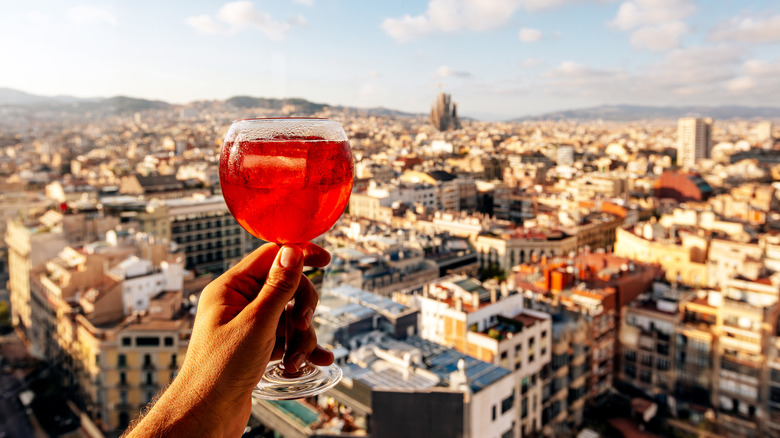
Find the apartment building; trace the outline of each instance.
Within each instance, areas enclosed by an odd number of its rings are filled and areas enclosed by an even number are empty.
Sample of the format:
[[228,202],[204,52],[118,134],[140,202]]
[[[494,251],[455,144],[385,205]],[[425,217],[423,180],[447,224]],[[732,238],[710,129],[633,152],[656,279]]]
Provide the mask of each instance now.
[[420,310],[420,334],[422,338],[448,346],[481,360],[500,366],[511,371],[515,380],[520,409],[517,421],[522,437],[542,429],[542,370],[550,361],[551,320],[548,314],[523,308],[523,296],[509,290],[506,284],[482,284],[475,279],[464,276],[450,276],[433,282],[417,300]]

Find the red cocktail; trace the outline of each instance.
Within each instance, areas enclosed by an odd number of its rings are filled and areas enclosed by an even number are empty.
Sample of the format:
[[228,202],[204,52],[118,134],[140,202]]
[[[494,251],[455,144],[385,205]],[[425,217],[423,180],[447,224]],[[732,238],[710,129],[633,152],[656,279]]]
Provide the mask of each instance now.
[[248,232],[263,240],[283,244],[309,241],[328,230],[342,214],[348,202],[353,182],[353,162],[348,142],[312,137],[299,138],[281,134],[278,138],[263,140],[228,141],[223,144],[220,161],[220,179],[224,198],[233,216]]
[[[219,172],[223,196],[230,211],[243,228],[258,238],[279,244],[292,244],[305,242],[318,236],[333,226],[345,209],[352,189],[354,171],[351,151],[345,132],[338,122],[322,119],[291,118],[287,119],[251,119],[235,121],[228,131],[221,151]],[[279,360],[268,364],[264,375],[253,392],[256,397],[267,399],[286,399],[306,397],[319,393],[333,386],[340,380],[342,373],[338,366],[320,367],[306,363],[293,375],[286,373]]]

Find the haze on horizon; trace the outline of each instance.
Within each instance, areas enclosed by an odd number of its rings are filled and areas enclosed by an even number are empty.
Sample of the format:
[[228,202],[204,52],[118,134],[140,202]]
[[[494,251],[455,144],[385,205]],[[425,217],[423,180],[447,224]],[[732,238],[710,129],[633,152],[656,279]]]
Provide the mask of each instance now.
[[314,102],[360,107],[384,107],[417,113],[426,112],[439,90],[452,94],[464,117],[503,119],[558,110],[607,104],[672,105],[739,105],[768,106],[780,100],[780,4],[766,0],[710,4],[700,0],[480,0],[431,0],[387,5],[335,0],[312,0],[154,3],[146,0],[130,4],[114,1],[82,3],[45,1],[7,4],[0,19],[0,35],[6,68],[0,71],[0,86],[36,94],[86,97],[123,95],[181,103],[243,95],[262,97],[301,97]]

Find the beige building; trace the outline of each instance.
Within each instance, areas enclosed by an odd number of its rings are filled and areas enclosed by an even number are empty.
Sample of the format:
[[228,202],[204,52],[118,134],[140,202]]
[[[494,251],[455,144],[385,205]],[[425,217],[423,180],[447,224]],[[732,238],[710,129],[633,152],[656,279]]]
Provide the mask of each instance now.
[[[702,286],[707,284],[708,274],[708,267],[706,263],[706,249],[692,244],[687,246],[681,242],[677,242],[666,239],[654,239],[652,232],[637,235],[632,230],[622,229],[617,229],[617,237],[615,245],[615,255],[650,264],[659,264],[666,273],[666,278],[672,282],[679,282],[694,286]],[[653,226],[646,222],[643,228],[649,226]]]
[[380,198],[363,193],[353,193],[350,198],[349,205],[349,214],[354,217],[367,219],[389,224],[391,222],[393,215],[392,207],[382,205],[382,200]]
[[39,222],[33,223],[9,221],[6,230],[5,241],[8,248],[9,280],[10,298],[12,314],[12,323],[27,345],[31,353],[38,357],[45,357],[45,348],[46,340],[49,335],[37,318],[44,318],[43,312],[33,312],[33,307],[36,303],[31,295],[30,277],[34,268],[40,267],[67,245],[66,240],[61,228],[57,226],[48,228]]
[[471,240],[475,249],[479,254],[481,267],[493,264],[508,272],[513,266],[522,263],[538,261],[543,257],[550,257],[566,255],[577,250],[577,237],[569,235],[564,232],[553,230],[532,229],[528,230],[519,229],[500,233],[482,233]]
[[[71,383],[77,385],[78,391],[74,396],[85,406],[85,411],[104,433],[122,431],[150,400],[172,379],[185,354],[192,325],[192,315],[182,305],[183,301],[180,278],[178,290],[149,289],[145,309],[128,314],[124,310],[124,301],[129,297],[137,298],[138,291],[129,292],[124,284],[125,278],[114,273],[112,263],[127,259],[128,250],[153,256],[159,252],[143,241],[135,249],[118,246],[90,246],[85,250],[66,247],[45,260],[39,260],[39,254],[33,251],[23,252],[24,237],[35,239],[22,227],[15,225],[9,228],[8,242],[14,249],[14,280],[11,285],[15,312],[14,325],[32,352],[44,359],[55,361],[63,366]],[[159,265],[168,266],[181,265],[181,255],[167,256]],[[174,270],[170,273],[181,277],[182,273]],[[27,282],[21,281],[25,271]],[[165,244],[153,245],[165,249]]]

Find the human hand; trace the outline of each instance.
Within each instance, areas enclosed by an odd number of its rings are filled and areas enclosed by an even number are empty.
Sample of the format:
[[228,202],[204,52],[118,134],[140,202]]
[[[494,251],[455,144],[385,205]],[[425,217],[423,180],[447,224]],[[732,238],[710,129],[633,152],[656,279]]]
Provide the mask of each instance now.
[[[187,354],[178,376],[156,404],[129,436],[146,429],[145,423],[156,426],[155,436],[168,426],[158,418],[166,419],[172,434],[182,435],[182,426],[192,427],[194,420],[199,435],[240,436],[251,413],[251,392],[261,378],[269,361],[282,358],[286,369],[296,370],[307,359],[316,365],[330,365],[333,361],[333,354],[317,345],[311,319],[318,300],[318,294],[311,282],[302,273],[303,265],[322,267],[331,261],[329,253],[315,244],[307,243],[300,246],[289,245],[281,248],[275,244],[265,244],[210,284],[202,292]],[[283,336],[284,325],[279,323],[284,311],[289,312],[290,337],[285,355]],[[294,305],[287,304],[295,297]]]

